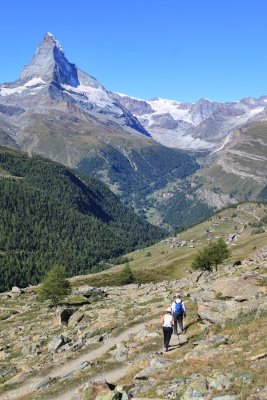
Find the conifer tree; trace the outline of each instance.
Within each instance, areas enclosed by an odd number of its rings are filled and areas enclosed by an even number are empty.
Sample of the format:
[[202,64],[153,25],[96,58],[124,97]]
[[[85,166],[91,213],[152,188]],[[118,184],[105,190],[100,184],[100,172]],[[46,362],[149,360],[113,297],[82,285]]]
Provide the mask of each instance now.
[[226,244],[222,238],[221,238],[216,241],[209,244],[199,251],[195,256],[192,263],[192,268],[195,269],[205,270],[212,271],[212,267],[215,266],[216,271],[219,264],[221,264],[224,260],[228,258],[230,254],[230,252]]
[[66,275],[65,271],[63,267],[56,264],[47,274],[40,286],[38,292],[38,298],[42,301],[46,300],[50,300],[53,305],[57,305],[62,299],[70,293],[71,289],[69,281],[66,279]]
[[120,279],[119,280],[121,285],[126,285],[134,282],[134,277],[131,269],[129,265],[129,263],[128,262],[122,270],[120,275]]

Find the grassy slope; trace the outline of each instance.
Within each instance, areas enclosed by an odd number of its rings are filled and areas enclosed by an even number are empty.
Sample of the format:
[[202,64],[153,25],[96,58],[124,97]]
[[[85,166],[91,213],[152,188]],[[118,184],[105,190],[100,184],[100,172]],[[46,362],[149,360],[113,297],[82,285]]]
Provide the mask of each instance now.
[[[245,203],[233,208],[226,209],[215,215],[210,219],[187,230],[174,237],[177,243],[183,241],[188,241],[188,246],[177,248],[175,243],[163,241],[144,250],[139,250],[129,254],[129,264],[134,274],[136,281],[142,283],[154,281],[157,282],[168,279],[176,279],[185,276],[190,268],[192,260],[197,251],[211,240],[221,236],[227,241],[229,234],[238,233],[240,234],[239,240],[229,245],[231,250],[230,262],[245,258],[257,248],[258,250],[265,245],[267,240],[267,226],[265,226],[265,232],[261,234],[252,234],[254,228],[248,224],[253,223],[258,223],[259,219],[267,215],[267,204]],[[74,278],[74,284],[86,283],[100,286],[117,284],[120,272],[124,265],[120,265],[94,275]]]

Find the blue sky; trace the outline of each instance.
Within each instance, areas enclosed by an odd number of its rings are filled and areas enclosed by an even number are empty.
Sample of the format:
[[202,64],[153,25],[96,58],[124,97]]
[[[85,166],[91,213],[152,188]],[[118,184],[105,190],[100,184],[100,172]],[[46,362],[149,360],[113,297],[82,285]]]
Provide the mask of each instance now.
[[1,3],[0,45],[1,51],[0,82],[12,81],[17,78],[22,67],[29,62],[46,31],[52,32],[61,43],[69,60],[99,80],[110,90],[124,93],[141,98],[163,97],[180,101],[195,101],[202,97],[220,101],[230,101],[249,96],[258,97],[267,93],[267,0],[100,0],[96,1],[86,0],[69,1],[65,0],[47,0],[42,2],[34,0],[10,0]]

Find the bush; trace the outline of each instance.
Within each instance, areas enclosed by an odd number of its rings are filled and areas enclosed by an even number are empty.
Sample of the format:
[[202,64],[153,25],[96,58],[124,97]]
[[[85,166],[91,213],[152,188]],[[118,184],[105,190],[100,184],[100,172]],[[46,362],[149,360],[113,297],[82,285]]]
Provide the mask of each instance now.
[[127,265],[122,269],[119,279],[119,284],[122,285],[126,285],[134,282],[134,276],[130,267],[129,264],[125,264]]
[[220,237],[216,242],[212,242],[199,251],[194,258],[192,264],[192,269],[198,269],[212,271],[212,268],[214,265],[217,272],[217,266],[230,256],[230,252],[226,244]]
[[71,290],[69,281],[66,279],[66,275],[65,270],[62,266],[56,265],[47,273],[45,278],[41,284],[38,290],[38,299],[42,301],[51,300],[53,305],[57,305],[63,298],[69,294]]
[[113,260],[113,264],[115,265],[119,265],[129,263],[127,262],[133,261],[133,258],[130,258],[126,256],[120,256],[118,257]]

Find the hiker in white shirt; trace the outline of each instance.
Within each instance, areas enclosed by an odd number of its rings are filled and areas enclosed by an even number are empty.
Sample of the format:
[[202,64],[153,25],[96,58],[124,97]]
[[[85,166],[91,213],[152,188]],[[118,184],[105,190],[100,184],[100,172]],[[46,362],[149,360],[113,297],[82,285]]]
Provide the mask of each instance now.
[[176,297],[172,304],[171,308],[172,314],[174,318],[174,334],[178,336],[179,334],[183,333],[184,329],[183,320],[186,316],[186,312],[185,305],[181,298],[181,294],[176,294]]
[[170,306],[162,316],[161,318],[161,322],[163,329],[164,341],[164,345],[165,351],[168,351],[170,341],[173,330],[174,319],[172,313],[171,307]]

